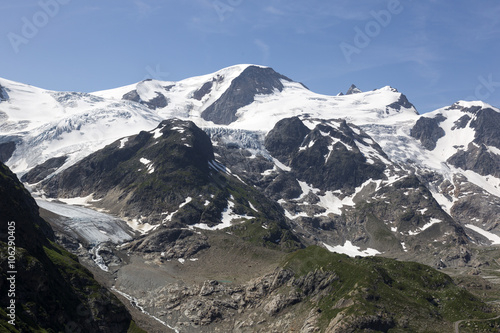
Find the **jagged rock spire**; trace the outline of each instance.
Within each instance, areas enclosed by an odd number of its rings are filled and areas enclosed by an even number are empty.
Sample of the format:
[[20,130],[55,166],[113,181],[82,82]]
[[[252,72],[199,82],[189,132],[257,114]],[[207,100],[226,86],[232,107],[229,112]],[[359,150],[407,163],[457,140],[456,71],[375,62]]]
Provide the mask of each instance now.
[[362,91],[353,84],[352,84],[346,93],[346,95],[361,93]]

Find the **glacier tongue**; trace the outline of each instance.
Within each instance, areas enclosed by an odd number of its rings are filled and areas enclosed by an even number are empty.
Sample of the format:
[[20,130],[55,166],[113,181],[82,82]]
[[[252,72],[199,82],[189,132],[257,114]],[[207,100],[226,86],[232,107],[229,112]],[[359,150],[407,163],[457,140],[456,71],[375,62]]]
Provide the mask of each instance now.
[[66,219],[61,219],[60,226],[67,233],[84,243],[96,245],[106,242],[117,244],[132,240],[132,233],[130,229],[126,227],[126,223],[112,216],[88,208],[60,203],[37,198],[36,201],[38,206],[61,216]]

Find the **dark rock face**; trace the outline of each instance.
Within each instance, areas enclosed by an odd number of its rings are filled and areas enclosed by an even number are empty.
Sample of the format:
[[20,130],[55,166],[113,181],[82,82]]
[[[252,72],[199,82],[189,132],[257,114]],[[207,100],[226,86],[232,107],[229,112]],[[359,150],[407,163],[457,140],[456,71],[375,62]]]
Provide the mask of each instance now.
[[213,85],[213,81],[208,81],[210,82],[207,82],[198,90],[193,93],[193,98],[197,100],[201,100],[206,94],[210,93],[211,90]]
[[462,129],[466,127],[471,119],[472,118],[468,115],[465,115],[460,118],[460,119],[455,122],[453,128],[452,126],[452,130],[458,129]]
[[135,90],[133,90],[123,95],[122,99],[127,100],[128,100],[140,103],[142,101],[137,91]]
[[149,108],[153,110],[157,109],[158,108],[163,108],[167,106],[169,101],[168,100],[164,95],[159,92],[156,92],[156,97],[148,101],[143,101],[140,97],[136,90],[134,90],[124,95],[123,95],[122,99],[137,102],[145,105]]
[[169,259],[173,259],[191,257],[200,251],[209,247],[210,246],[205,236],[196,234],[192,231],[184,229],[170,229],[162,228],[159,232],[153,233],[137,240],[130,242],[125,248],[125,249],[143,253],[153,253],[151,252],[163,253],[162,258],[169,260]]
[[362,91],[353,84],[352,84],[346,93],[346,95],[357,94],[357,93],[361,93]]
[[254,96],[258,94],[272,94],[275,90],[282,91],[283,87],[281,80],[291,81],[290,79],[276,72],[270,68],[263,68],[255,66],[249,66],[236,78],[232,81],[230,86],[227,91],[223,93],[219,99],[203,111],[202,118],[209,121],[212,121],[216,124],[222,124],[227,125],[237,120],[236,113],[238,109],[250,104],[254,101]]
[[117,213],[149,216],[154,213],[158,215],[166,211],[174,211],[189,195],[196,197],[196,192],[211,186],[210,171],[208,162],[214,159],[213,151],[209,137],[191,122],[174,119],[163,121],[157,129],[159,135],[155,137],[151,132],[143,132],[128,139],[123,146],[120,140],[89,156],[44,183],[43,187],[50,196],[71,197],[86,196],[92,193],[114,207]]
[[212,78],[212,80],[207,82],[199,89],[193,93],[193,98],[197,100],[200,100],[205,96],[210,93],[214,84],[215,83],[219,83],[223,81],[224,77],[220,75],[215,76],[217,77]]
[[[2,177],[0,177],[0,209],[3,212],[0,215],[2,230],[2,234],[6,236],[7,223],[11,221],[16,222],[16,235],[17,241],[16,245],[23,247],[30,251],[37,249],[50,240],[54,240],[54,236],[51,228],[38,214],[38,207],[35,201],[13,173],[4,165],[0,163],[0,172]],[[40,237],[33,237],[38,233],[37,230],[40,230]]]
[[26,182],[30,184],[33,184],[41,181],[54,172],[66,162],[68,156],[60,156],[62,157],[57,157],[49,159],[43,163],[37,166],[21,177],[21,181]]
[[[283,163],[291,167],[292,171],[289,176],[293,179],[299,179],[320,189],[325,190],[352,189],[361,184],[368,179],[382,179],[385,166],[379,159],[369,163],[355,142],[375,150],[382,158],[387,156],[377,144],[369,144],[364,141],[370,138],[365,134],[356,134],[344,120],[337,129],[327,124],[319,124],[311,131],[297,118],[289,118],[278,122],[274,128],[268,134],[265,141],[265,145],[269,152]],[[283,188],[276,183],[277,188]],[[297,187],[292,185],[292,189]]]
[[[54,243],[54,235],[52,229],[38,214],[38,206],[13,173],[4,165],[0,163],[0,222],[2,239],[7,240],[7,224],[15,221],[15,236],[16,258],[15,262],[16,278],[16,329],[22,332],[29,332],[50,330],[59,331],[112,332],[126,332],[130,324],[131,318],[123,305],[106,289],[98,285],[89,271],[79,264],[77,258]],[[7,243],[0,243],[0,270],[3,276],[8,275],[4,269],[7,265]],[[7,283],[1,283],[0,290],[4,296],[9,292]],[[0,319],[0,327],[7,328],[7,318],[2,315]],[[7,308],[9,299],[3,297],[0,302],[2,308]]]
[[419,140],[425,148],[429,150],[433,150],[436,146],[438,139],[444,136],[446,132],[438,125],[446,119],[442,115],[438,115],[434,118],[422,117],[416,122],[415,126],[411,129],[410,134],[413,137]]
[[473,108],[461,108],[460,111],[469,113],[461,117],[455,124],[454,128],[464,128],[468,125],[475,130],[475,136],[473,142],[464,150],[459,150],[456,154],[449,158],[447,162],[456,167],[466,170],[471,170],[483,175],[492,175],[500,178],[500,156],[489,150],[488,147],[492,147],[500,149],[500,113],[490,108],[471,107]]
[[466,113],[475,114],[482,109],[482,107],[477,105],[476,106],[466,107],[465,107],[461,105],[457,102],[458,103],[455,103],[451,106],[448,108],[451,110],[460,110]]
[[484,144],[479,145],[471,143],[466,151],[465,150],[461,150],[448,159],[447,162],[456,167],[466,170],[471,170],[483,175],[492,175],[496,177],[500,177],[500,156],[496,154],[491,153]]
[[482,109],[477,113],[476,118],[471,121],[470,126],[476,130],[475,138],[474,142],[480,144],[484,144],[488,146],[492,146],[500,149],[500,113],[490,108]]
[[4,163],[8,161],[13,154],[16,148],[16,143],[12,141],[9,142],[1,143],[0,144],[0,162]]
[[398,110],[398,111],[402,109],[400,108],[415,108],[413,104],[409,102],[409,101],[405,95],[401,94],[399,100],[387,106],[389,107]]
[[265,188],[265,192],[274,200],[287,199],[291,199],[299,197],[302,193],[302,189],[297,181],[292,175],[286,174],[280,174]]
[[3,86],[0,85],[0,102],[5,101],[9,99],[9,96],[6,90]]
[[267,150],[282,163],[288,163],[292,154],[293,153],[298,150],[304,139],[310,131],[297,116],[292,118],[288,118],[278,121],[275,126],[267,135],[264,143]]
[[157,96],[152,99],[148,101],[144,102],[149,108],[154,110],[159,108],[163,108],[167,106],[168,104],[168,99],[162,94],[158,92],[157,91]]
[[[399,232],[410,233],[421,228],[428,223],[430,218],[435,218],[441,221],[434,228],[453,228],[453,237],[458,237],[456,241],[461,245],[467,243],[467,238],[462,228],[452,219],[446,214],[432,196],[430,192],[420,181],[416,176],[412,175],[400,180],[394,183],[393,186],[380,189],[376,194],[375,198],[380,197],[389,198],[391,209],[388,209],[387,204],[380,202],[376,205],[370,205],[370,213],[377,217],[382,221],[394,221],[393,223]],[[445,234],[443,232],[437,234]]]
[[[326,125],[318,125],[310,133],[303,143],[311,148],[299,150],[290,162],[290,166],[308,183],[320,189],[328,190],[345,189],[351,189],[357,187],[370,178],[375,179],[379,179],[383,178],[383,172],[386,166],[382,163],[378,163],[370,164],[354,142],[354,138],[357,136],[347,124],[343,122],[338,130]],[[385,155],[379,147],[379,153],[382,157]],[[333,144],[333,139],[341,140]],[[324,133],[328,134],[326,137]]]

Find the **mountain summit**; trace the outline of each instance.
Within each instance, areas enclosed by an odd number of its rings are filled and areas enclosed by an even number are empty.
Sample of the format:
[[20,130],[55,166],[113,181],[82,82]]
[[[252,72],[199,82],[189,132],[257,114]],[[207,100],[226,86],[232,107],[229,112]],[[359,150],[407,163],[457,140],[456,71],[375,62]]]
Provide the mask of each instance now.
[[352,84],[347,91],[346,94],[347,95],[362,93],[362,91],[353,84]]
[[222,94],[220,98],[205,109],[202,113],[203,119],[219,124],[227,125],[237,120],[236,114],[239,109],[248,105],[254,102],[257,95],[271,95],[277,92],[282,92],[284,88],[283,81],[291,82],[290,79],[276,72],[271,68],[265,68],[254,66],[249,66],[236,78],[232,80],[231,84],[227,90]]

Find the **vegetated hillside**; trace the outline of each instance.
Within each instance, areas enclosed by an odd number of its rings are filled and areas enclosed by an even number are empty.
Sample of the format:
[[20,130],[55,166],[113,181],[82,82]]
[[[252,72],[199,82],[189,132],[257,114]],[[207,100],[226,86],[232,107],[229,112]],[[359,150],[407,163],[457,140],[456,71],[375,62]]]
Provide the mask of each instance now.
[[[449,276],[425,265],[412,262],[403,262],[378,257],[352,258],[340,254],[330,253],[324,249],[313,246],[289,255],[284,261],[283,268],[294,272],[294,279],[283,289],[288,295],[281,302],[285,304],[300,294],[311,309],[310,320],[316,323],[322,332],[392,331],[421,332],[437,332],[450,331],[454,321],[466,318],[491,318],[496,316],[490,307],[454,283]],[[493,331],[499,328],[489,328]]]
[[[0,220],[1,230],[0,253],[0,270],[2,277],[0,288],[0,327],[7,332],[60,332],[64,331],[101,332],[127,332],[132,323],[130,315],[122,304],[107,290],[99,285],[88,270],[79,264],[77,257],[69,253],[54,242],[54,237],[51,227],[38,215],[38,208],[34,200],[12,172],[4,164],[0,164]],[[15,299],[15,327],[8,323],[11,318],[7,309],[11,299]],[[8,235],[15,237],[14,244],[8,244]],[[8,259],[15,245],[15,260]],[[15,284],[6,279],[15,276]],[[8,225],[15,226],[15,228],[8,229]],[[10,296],[11,291],[16,294]]]
[[[488,319],[497,316],[493,308],[454,283],[449,276],[428,266],[412,262],[405,262],[384,258],[352,258],[345,255],[332,253],[315,245],[283,256],[273,270],[248,280],[241,276],[237,268],[224,267],[222,257],[218,272],[210,272],[211,278],[205,277],[203,282],[190,283],[178,281],[172,284],[170,275],[168,281],[148,290],[131,290],[137,301],[143,307],[182,332],[393,332],[447,332],[452,330],[454,322],[464,319]],[[263,254],[262,250],[246,245],[236,238],[222,234],[212,236],[224,241],[220,245],[237,253],[228,254],[247,270],[246,263],[262,265],[263,258],[253,256]],[[192,262],[181,265],[183,270],[207,274],[207,269],[203,263]],[[119,275],[122,285],[131,283],[130,278]],[[486,332],[497,332],[498,328],[493,323]],[[175,265],[168,264],[170,273],[176,271]],[[207,259],[203,254],[200,260]]]

